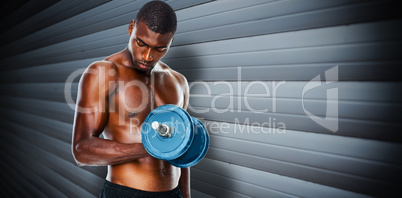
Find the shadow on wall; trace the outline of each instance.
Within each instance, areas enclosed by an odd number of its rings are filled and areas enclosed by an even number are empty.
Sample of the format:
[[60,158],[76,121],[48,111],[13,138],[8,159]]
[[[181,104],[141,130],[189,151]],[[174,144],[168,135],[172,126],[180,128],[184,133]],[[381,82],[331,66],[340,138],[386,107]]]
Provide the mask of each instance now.
[[166,63],[173,69],[179,72],[184,75],[187,79],[189,83],[193,82],[194,81],[201,81],[206,78],[202,77],[202,72],[198,72],[203,68],[205,68],[200,60],[200,59],[195,52],[193,48],[185,46],[177,46],[179,47],[174,47],[169,51],[166,60],[161,60]]
[[[232,196],[231,192],[221,191],[222,189],[214,185],[218,180],[221,185],[219,186],[225,186],[226,189],[235,189],[236,185],[232,180],[225,178],[231,175],[223,166],[213,166],[214,172],[223,173],[219,175],[225,175],[226,177],[221,177],[211,173],[204,171],[212,167],[207,163],[200,163],[195,166],[191,167],[191,180],[198,185],[191,185],[196,190],[201,192],[210,193],[218,193],[219,196],[228,197]],[[169,65],[173,69],[179,72],[184,75],[187,79],[189,84],[195,81],[204,81],[204,79],[208,79],[200,71],[205,68],[193,48],[189,47],[183,47],[179,46],[174,48],[174,50],[169,51],[169,55],[166,60],[162,61]],[[207,154],[205,158],[213,159],[214,154],[212,153],[214,150],[209,149]],[[214,137],[210,132],[210,142],[214,142]],[[208,120],[208,115],[203,115],[202,119]],[[190,88],[190,99],[191,97],[191,86]],[[191,116],[195,116],[193,115],[189,112]],[[218,194],[212,194],[216,196]],[[208,157],[211,156],[212,158]]]

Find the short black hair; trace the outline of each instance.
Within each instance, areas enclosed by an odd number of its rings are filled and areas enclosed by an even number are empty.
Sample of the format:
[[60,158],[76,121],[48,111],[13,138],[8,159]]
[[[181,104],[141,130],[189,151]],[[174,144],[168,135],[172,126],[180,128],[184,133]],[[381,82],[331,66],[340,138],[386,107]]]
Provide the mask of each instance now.
[[177,20],[175,12],[167,3],[160,1],[152,1],[145,4],[139,11],[136,17],[136,23],[141,22],[145,23],[148,28],[153,31],[160,34],[169,33],[175,33],[177,28]]

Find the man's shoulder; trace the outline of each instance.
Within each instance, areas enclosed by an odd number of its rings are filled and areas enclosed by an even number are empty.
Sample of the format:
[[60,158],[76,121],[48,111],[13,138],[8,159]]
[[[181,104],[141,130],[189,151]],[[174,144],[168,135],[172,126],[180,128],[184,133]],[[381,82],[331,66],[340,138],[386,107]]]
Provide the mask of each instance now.
[[101,70],[105,70],[107,71],[111,69],[117,69],[117,65],[113,62],[109,60],[99,60],[101,61],[96,61],[91,63],[87,68],[87,71],[91,72],[91,70],[99,72],[97,71]]
[[86,69],[83,74],[80,81],[81,84],[87,86],[90,84],[99,84],[103,82],[106,82],[115,81],[118,71],[116,64],[110,61],[104,60],[99,60],[101,61],[96,61],[91,63]]
[[119,68],[118,65],[121,65],[122,60],[126,59],[127,54],[123,52],[125,51],[121,51],[106,57],[102,60],[96,61],[92,63],[88,66],[88,69],[92,69],[96,70],[107,69],[106,71],[110,71],[114,70],[117,72]]
[[164,70],[170,72],[174,77],[178,79],[181,84],[187,84],[187,80],[184,75],[177,71],[171,68],[166,64],[162,62],[159,62],[161,66],[162,70]]

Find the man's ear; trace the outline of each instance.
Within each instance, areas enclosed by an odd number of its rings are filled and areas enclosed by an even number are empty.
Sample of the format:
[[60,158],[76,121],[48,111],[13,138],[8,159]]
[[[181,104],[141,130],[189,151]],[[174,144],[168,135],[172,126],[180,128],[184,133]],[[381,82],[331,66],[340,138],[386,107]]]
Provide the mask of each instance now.
[[173,35],[173,38],[172,38],[169,46],[170,48],[170,46],[173,42],[175,37]]
[[128,30],[128,34],[131,36],[133,30],[135,26],[135,20],[134,19],[130,22]]

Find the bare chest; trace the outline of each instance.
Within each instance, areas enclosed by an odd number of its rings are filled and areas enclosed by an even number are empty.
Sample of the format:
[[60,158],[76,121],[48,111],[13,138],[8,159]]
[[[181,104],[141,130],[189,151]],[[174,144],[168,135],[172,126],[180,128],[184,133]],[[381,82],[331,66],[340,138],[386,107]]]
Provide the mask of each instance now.
[[118,86],[116,87],[115,92],[111,95],[109,104],[114,104],[114,109],[118,111],[121,115],[123,113],[131,117],[135,114],[139,115],[142,114],[147,114],[153,109],[159,106],[166,104],[174,104],[182,107],[184,99],[184,94],[182,89],[180,85],[176,80],[172,79],[155,79],[155,82],[147,82],[136,80],[126,81],[122,81],[118,82]]
[[[121,141],[126,140],[129,142],[135,141],[136,142],[140,140],[138,135],[142,124],[148,114],[156,107],[166,104],[173,104],[183,108],[184,100],[184,91],[177,79],[171,76],[161,75],[157,75],[153,78],[145,78],[141,77],[131,78],[121,78],[111,86],[112,88],[109,94],[109,119],[107,128],[109,129],[108,136],[113,139],[121,137]],[[113,134],[110,133],[112,130]]]

